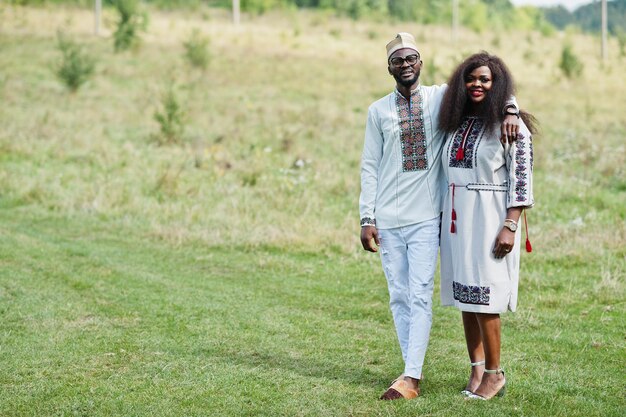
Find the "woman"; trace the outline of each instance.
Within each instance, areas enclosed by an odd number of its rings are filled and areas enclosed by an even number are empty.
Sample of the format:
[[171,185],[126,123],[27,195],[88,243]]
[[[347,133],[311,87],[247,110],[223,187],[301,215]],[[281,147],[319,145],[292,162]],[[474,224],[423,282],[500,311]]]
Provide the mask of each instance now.
[[[499,139],[499,127],[505,115],[501,112],[514,89],[510,72],[499,58],[483,52],[471,56],[456,69],[448,82],[449,86],[442,103],[439,121],[441,129],[448,133],[442,159],[449,186],[444,205],[441,244],[441,296],[443,305],[454,306],[461,310],[468,352],[472,369],[464,394],[471,398],[486,400],[504,392],[506,382],[504,372],[500,366],[500,338],[501,334],[500,313],[516,310],[520,252],[520,233],[516,232],[522,210],[533,205],[532,182],[532,149],[531,132],[535,133],[534,118],[524,111],[516,115],[522,119],[516,141],[510,144],[502,144]],[[531,247],[527,240],[527,251]]]

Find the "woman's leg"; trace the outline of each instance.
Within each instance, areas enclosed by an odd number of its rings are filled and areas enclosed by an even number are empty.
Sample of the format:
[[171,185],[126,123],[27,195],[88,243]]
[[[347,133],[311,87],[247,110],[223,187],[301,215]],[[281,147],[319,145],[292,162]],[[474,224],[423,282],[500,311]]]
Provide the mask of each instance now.
[[[481,335],[480,327],[475,313],[467,312],[462,312],[462,316],[467,348],[471,364],[472,363],[484,361],[485,357]],[[470,377],[465,389],[472,392],[477,389],[481,382],[483,374],[485,368],[484,365],[476,365],[471,367],[471,372]]]
[[[500,369],[501,328],[501,323],[499,314],[489,314],[477,313],[476,316],[480,329],[486,362],[485,369],[494,370]],[[480,384],[474,393],[486,398],[492,398],[505,385],[505,379],[503,373],[495,374],[484,373]]]

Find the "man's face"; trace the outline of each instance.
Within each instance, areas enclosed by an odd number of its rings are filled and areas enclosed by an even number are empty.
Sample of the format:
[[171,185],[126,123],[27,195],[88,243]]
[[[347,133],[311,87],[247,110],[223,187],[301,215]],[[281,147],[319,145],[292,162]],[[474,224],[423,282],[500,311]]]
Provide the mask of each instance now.
[[395,79],[397,83],[405,87],[409,87],[413,85],[418,81],[421,69],[422,62],[418,52],[412,49],[404,48],[393,53],[388,60],[388,71]]

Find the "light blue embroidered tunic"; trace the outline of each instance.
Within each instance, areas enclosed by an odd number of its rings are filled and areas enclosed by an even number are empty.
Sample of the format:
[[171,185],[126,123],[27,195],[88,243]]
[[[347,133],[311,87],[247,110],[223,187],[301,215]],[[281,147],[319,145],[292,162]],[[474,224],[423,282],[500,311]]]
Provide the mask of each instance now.
[[439,110],[447,85],[437,86],[419,86],[412,93],[410,103],[396,90],[375,102],[369,107],[361,165],[361,180],[360,211],[361,225],[373,225],[381,229],[397,228],[436,218],[440,215],[442,195],[445,190],[445,183],[441,163],[441,155],[445,138],[444,134],[438,127]]

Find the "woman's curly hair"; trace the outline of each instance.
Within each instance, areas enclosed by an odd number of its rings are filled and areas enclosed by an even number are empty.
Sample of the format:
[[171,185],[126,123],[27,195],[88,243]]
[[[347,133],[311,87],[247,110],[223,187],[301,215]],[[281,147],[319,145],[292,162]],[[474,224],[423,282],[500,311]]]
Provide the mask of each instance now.
[[[444,96],[439,115],[439,126],[443,131],[451,133],[457,130],[465,116],[469,114],[470,108],[473,104],[469,99],[465,83],[469,74],[477,68],[483,66],[488,66],[492,74],[492,86],[485,98],[476,110],[476,115],[484,118],[487,127],[501,124],[504,118],[503,110],[508,99],[514,94],[515,88],[511,74],[504,62],[498,57],[483,51],[469,57],[455,69],[448,81],[448,89]],[[530,114],[524,111],[520,111],[520,116],[532,134],[536,132],[536,119]]]

